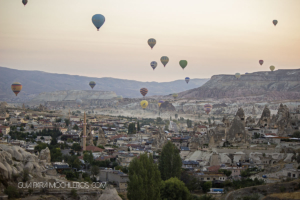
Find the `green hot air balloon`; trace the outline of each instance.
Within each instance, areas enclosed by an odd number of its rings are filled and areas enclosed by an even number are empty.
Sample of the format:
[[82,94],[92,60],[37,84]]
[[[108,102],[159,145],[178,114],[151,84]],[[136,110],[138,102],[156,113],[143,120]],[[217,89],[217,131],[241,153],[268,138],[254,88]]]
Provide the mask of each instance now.
[[275,70],[275,66],[271,65],[273,66],[270,66],[270,70],[273,71]]
[[161,61],[164,66],[165,67],[169,61],[169,58],[166,56],[162,56],[160,60],[161,60]]
[[187,65],[189,63],[185,60],[180,60],[180,62],[179,63],[183,70]]

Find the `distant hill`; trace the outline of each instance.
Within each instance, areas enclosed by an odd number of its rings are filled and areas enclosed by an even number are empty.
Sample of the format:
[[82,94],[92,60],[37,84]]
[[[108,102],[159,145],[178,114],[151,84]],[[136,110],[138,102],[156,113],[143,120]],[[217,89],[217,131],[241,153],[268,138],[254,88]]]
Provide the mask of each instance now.
[[240,79],[237,80],[234,75],[216,75],[212,76],[210,80],[200,87],[179,93],[178,98],[187,98],[206,99],[219,100],[225,102],[247,102],[270,101],[295,100],[300,100],[300,69],[288,69],[284,70],[270,71],[266,72],[266,71],[252,73],[241,75]]
[[[147,96],[158,95],[166,95],[172,93],[178,93],[187,90],[199,87],[208,81],[210,79],[191,79],[188,85],[184,80],[178,80],[170,82],[165,82],[161,83],[155,82],[142,82],[130,80],[111,78],[96,78],[73,75],[49,73],[38,71],[32,71],[18,70],[0,67],[0,101],[15,102],[29,101],[40,93],[73,90],[92,90],[88,85],[90,81],[95,81],[97,85],[95,86],[94,90],[101,91],[110,91],[114,92],[118,95],[122,95],[124,97],[141,97],[140,88],[145,87],[149,90]],[[23,86],[22,92],[18,94],[16,98],[14,94],[11,90],[11,84],[16,81],[21,83]]]

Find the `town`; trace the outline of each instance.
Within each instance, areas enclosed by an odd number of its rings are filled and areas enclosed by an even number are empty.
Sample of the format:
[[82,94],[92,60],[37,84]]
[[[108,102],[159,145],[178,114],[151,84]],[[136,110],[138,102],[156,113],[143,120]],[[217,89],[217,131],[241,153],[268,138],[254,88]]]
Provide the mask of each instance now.
[[[117,190],[121,197],[126,197],[129,178],[128,171],[131,161],[145,154],[153,156],[153,162],[159,164],[165,148],[169,145],[173,145],[180,156],[180,178],[192,194],[209,194],[218,198],[227,194],[231,191],[230,195],[234,195],[234,190],[246,187],[259,185],[263,187],[273,183],[279,183],[278,187],[271,190],[264,190],[265,196],[277,190],[289,191],[294,189],[285,185],[287,181],[300,178],[300,148],[300,105],[295,109],[291,110],[284,104],[279,105],[277,114],[271,115],[269,107],[265,106],[260,118],[256,118],[256,112],[254,107],[251,115],[245,115],[243,108],[239,108],[235,115],[225,116],[219,121],[208,115],[208,120],[204,121],[172,117],[170,119],[114,116],[86,113],[80,109],[64,114],[59,110],[49,110],[44,106],[39,106],[34,109],[23,106],[22,107],[10,106],[3,101],[0,105],[0,117],[1,151],[5,151],[11,154],[10,161],[2,155],[0,172],[8,179],[19,173],[27,180],[37,180],[37,176],[56,180],[56,182],[75,181],[95,182],[106,183]],[[252,192],[248,192],[250,197]]]

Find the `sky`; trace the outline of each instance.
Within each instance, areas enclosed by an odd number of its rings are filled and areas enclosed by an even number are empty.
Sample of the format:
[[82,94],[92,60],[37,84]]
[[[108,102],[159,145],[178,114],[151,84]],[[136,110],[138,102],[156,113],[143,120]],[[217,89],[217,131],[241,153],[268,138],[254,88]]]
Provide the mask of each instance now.
[[[23,70],[36,70],[54,73],[78,75],[96,77],[109,77],[142,81],[151,81],[164,82],[186,78],[209,78],[213,75],[222,74],[249,73],[259,71],[268,71],[270,65],[274,65],[277,69],[298,69],[300,65],[300,0],[150,0],[46,0],[28,0],[28,4],[24,7],[21,0],[0,0],[0,66]],[[106,20],[98,32],[90,20],[94,14],[103,14]],[[157,42],[152,51],[147,44],[148,38],[155,38]],[[168,56],[170,60],[165,68],[161,63],[160,56]],[[179,65],[179,60],[188,60],[188,65],[183,71]],[[154,72],[150,65],[151,60],[159,63]],[[279,20],[276,27],[271,23],[275,19]],[[258,60],[264,59],[264,64],[260,67]]]

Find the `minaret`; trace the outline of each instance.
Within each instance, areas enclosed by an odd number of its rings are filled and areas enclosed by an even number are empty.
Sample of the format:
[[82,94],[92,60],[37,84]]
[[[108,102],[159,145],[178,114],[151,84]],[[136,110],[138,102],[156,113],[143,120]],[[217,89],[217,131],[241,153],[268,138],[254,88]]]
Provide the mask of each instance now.
[[86,119],[86,114],[84,111],[84,115],[83,130],[83,137],[82,135],[83,139],[83,151],[86,151],[86,136],[87,138],[86,133],[86,124],[87,126]]

